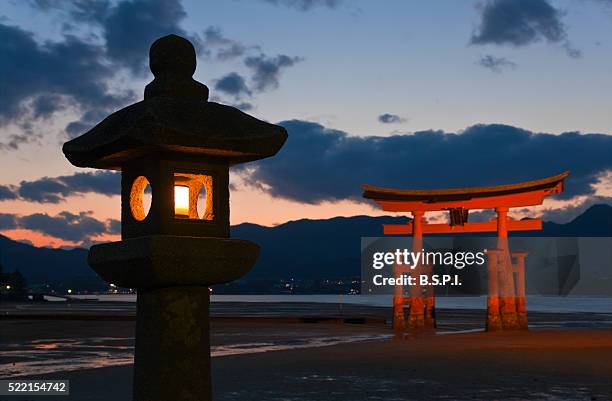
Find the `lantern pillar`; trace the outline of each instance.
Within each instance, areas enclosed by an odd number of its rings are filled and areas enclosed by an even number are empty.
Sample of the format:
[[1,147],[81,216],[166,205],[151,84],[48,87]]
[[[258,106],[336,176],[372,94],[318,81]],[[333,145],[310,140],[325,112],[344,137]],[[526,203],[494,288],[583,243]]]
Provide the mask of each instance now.
[[[212,400],[211,381],[209,328],[209,288],[200,286],[175,287],[148,289],[139,289],[137,296],[137,316],[133,395],[133,400]],[[171,261],[167,267],[171,268]]]

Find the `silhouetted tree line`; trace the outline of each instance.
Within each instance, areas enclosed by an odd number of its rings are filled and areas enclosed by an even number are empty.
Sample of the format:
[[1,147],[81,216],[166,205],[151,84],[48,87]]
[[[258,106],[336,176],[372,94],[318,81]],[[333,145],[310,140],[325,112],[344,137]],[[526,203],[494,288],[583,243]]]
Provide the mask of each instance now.
[[26,281],[23,275],[18,270],[9,273],[5,273],[4,268],[0,262],[0,293],[4,296],[22,296],[27,294],[27,286]]

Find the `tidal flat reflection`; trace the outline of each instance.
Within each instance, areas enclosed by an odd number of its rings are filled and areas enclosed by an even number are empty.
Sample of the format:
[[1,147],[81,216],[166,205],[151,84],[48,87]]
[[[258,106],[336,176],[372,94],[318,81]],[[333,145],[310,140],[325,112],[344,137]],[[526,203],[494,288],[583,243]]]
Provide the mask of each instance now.
[[[133,363],[134,338],[95,337],[93,338],[63,339],[45,339],[35,340],[22,344],[17,343],[4,345],[0,353],[0,358],[6,362],[0,364],[1,377],[35,376],[65,371],[99,368],[113,366],[128,365]],[[301,338],[277,338],[264,342],[254,342],[213,345],[211,349],[211,356],[216,357],[244,354],[248,354],[295,349],[314,348],[357,342],[381,340],[392,338],[391,334],[362,334],[358,335],[317,337]]]
[[35,340],[24,343],[5,344],[0,352],[0,359],[6,362],[0,363],[0,371],[2,371],[2,377],[13,377],[43,375],[56,372],[98,368],[130,364],[133,363],[133,350],[134,338],[95,337],[93,338],[46,339]]

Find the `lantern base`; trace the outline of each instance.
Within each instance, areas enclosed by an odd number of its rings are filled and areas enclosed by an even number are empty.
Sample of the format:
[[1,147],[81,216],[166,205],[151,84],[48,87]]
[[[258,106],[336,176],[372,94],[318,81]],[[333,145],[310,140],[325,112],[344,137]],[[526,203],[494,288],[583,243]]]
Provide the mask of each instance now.
[[92,246],[89,251],[88,262],[92,269],[108,282],[121,287],[130,288],[156,288],[182,286],[205,286],[232,281],[245,275],[255,263],[259,254],[259,246],[249,241],[233,239],[206,237],[191,237],[160,235],[152,235]]

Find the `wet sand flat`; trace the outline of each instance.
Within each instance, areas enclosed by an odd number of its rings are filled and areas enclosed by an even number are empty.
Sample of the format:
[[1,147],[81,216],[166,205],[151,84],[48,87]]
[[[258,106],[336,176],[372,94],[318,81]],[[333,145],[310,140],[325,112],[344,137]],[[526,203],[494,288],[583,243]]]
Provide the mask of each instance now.
[[[501,333],[468,332],[481,329],[484,322],[483,311],[465,310],[439,310],[440,334],[395,340],[388,326],[382,323],[361,324],[337,323],[343,320],[308,319],[298,322],[282,318],[295,315],[290,306],[283,306],[280,318],[246,316],[213,318],[211,328],[212,359],[215,400],[293,400],[297,401],[338,400],[606,400],[612,400],[612,331],[609,326],[610,315],[577,313],[561,314],[530,314],[531,332]],[[28,319],[23,316],[17,319],[0,318],[0,376],[71,380],[71,395],[64,400],[130,400],[134,335],[134,320],[122,320]],[[312,309],[311,316],[334,317],[334,313]],[[361,310],[361,316],[371,316],[376,310]],[[36,396],[34,400],[54,400],[60,398]],[[25,400],[29,397],[13,397],[6,399]]]
[[261,354],[257,358],[241,357],[228,357],[213,360],[217,399],[224,400],[462,400],[612,400],[612,332],[558,331],[541,332],[488,334],[482,333],[459,334],[336,346],[324,349],[319,352],[289,351],[282,354]]
[[[39,376],[62,372],[126,365],[133,363],[135,322],[130,321],[28,320],[0,320],[0,378],[22,378],[28,376]],[[332,345],[386,339],[391,338],[392,334],[385,325],[350,324],[326,323],[291,323],[247,318],[249,319],[225,319],[211,323],[211,353],[213,357],[220,357],[241,354],[250,354],[297,349],[327,347]]]
[[[610,400],[612,395],[612,333],[605,331],[541,331],[525,333],[502,333],[494,334],[476,333],[430,336],[401,340],[383,340],[345,344],[309,349],[300,349],[218,357],[212,359],[215,400],[298,400],[302,401],[333,400]],[[79,400],[130,400],[131,365],[43,375],[45,379],[66,378],[71,380],[71,396],[62,399]],[[249,329],[255,331],[260,328],[253,324]]]
[[[212,360],[215,400],[298,400],[303,401],[332,400],[612,400],[612,332],[607,330],[592,331],[576,330],[544,330],[525,333],[467,333],[426,336],[396,340],[388,337],[332,345],[237,354],[217,355]],[[292,344],[310,339],[337,338],[390,333],[386,328],[341,324],[260,324],[252,322],[225,322],[213,328],[212,347],[242,344]],[[27,377],[67,379],[71,381],[71,396],[62,398],[68,400],[130,400],[132,367],[129,361],[124,365],[59,372]],[[99,344],[117,352],[116,345],[108,343],[131,331],[126,322],[105,323],[92,334],[106,339]],[[66,339],[71,339],[78,328],[66,325],[61,329]],[[36,329],[30,324],[31,337],[36,337]],[[37,395],[36,400],[46,399]]]

